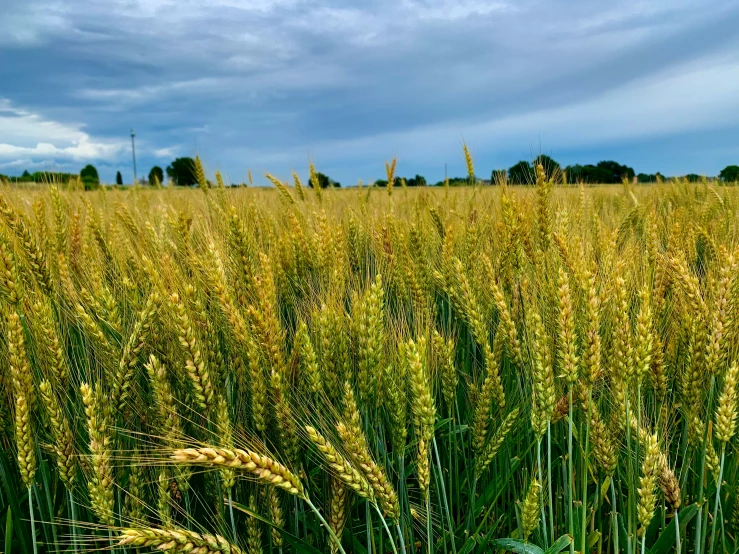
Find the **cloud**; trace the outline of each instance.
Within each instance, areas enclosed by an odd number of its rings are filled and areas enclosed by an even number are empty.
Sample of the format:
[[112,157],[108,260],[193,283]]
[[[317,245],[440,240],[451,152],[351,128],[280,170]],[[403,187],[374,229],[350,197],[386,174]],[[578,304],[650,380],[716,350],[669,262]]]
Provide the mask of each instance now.
[[167,147],[154,150],[154,154],[157,158],[166,159],[171,159],[177,155],[178,147]]
[[68,124],[46,119],[38,114],[16,107],[6,99],[0,99],[0,126],[3,130],[3,142],[0,142],[0,161],[11,167],[18,164],[21,159],[32,165],[46,160],[62,160],[89,161],[116,157],[124,147],[121,142],[97,140],[82,130],[82,125]]
[[[3,128],[1,159],[106,160],[112,171],[129,160],[128,132],[133,126],[140,165],[165,163],[167,156],[201,154],[214,167],[239,175],[247,165],[272,163],[300,167],[310,153],[328,161],[340,180],[352,180],[395,152],[408,157],[410,171],[439,173],[439,160],[457,156],[462,135],[488,163],[507,164],[541,141],[543,149],[581,149],[628,144],[657,144],[676,132],[702,138],[710,129],[738,127],[739,99],[736,86],[739,13],[738,0],[616,0],[610,2],[526,0],[218,0],[205,4],[195,0],[6,0],[0,28],[0,64],[4,95],[12,102],[13,114],[0,111]],[[714,156],[692,157],[696,172],[714,171]]]

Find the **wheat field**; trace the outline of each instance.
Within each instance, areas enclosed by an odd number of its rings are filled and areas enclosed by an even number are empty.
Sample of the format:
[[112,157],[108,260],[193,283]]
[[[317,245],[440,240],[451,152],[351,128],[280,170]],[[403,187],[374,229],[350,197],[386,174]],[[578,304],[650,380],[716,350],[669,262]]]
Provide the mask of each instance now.
[[643,554],[736,552],[739,545],[739,453],[736,430],[739,330],[738,228],[739,188],[678,181],[650,186],[583,187],[554,184],[540,168],[534,186],[320,189],[272,178],[275,188],[209,186],[200,170],[201,188],[81,192],[51,185],[32,192],[3,187],[0,193],[0,535],[0,552],[18,552],[370,553],[581,552]]

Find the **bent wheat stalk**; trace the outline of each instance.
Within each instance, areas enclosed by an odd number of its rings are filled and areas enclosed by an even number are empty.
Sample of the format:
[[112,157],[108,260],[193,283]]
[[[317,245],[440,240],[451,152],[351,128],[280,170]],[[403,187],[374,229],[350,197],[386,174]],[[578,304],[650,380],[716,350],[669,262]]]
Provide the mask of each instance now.
[[171,458],[174,462],[212,467],[226,467],[251,474],[261,483],[278,487],[306,502],[319,519],[337,545],[342,554],[346,554],[339,540],[322,515],[311,501],[298,477],[283,465],[273,459],[250,450],[238,449],[228,449],[209,446],[210,447],[192,448],[175,450]]

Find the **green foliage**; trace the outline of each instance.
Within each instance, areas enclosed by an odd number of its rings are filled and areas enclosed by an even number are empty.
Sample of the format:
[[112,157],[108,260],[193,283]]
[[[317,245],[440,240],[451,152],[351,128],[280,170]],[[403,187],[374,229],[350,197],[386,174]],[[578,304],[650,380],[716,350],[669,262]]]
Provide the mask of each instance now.
[[80,176],[84,186],[85,190],[93,190],[97,188],[100,184],[97,169],[92,165],[88,163],[80,172]]
[[62,183],[67,184],[71,179],[76,179],[77,175],[73,174],[56,172],[37,172],[31,173],[26,170],[21,176],[4,176],[0,175],[0,178],[12,183]]
[[546,173],[547,179],[553,180],[557,178],[561,172],[561,168],[560,164],[553,159],[547,155],[541,154],[533,161],[534,165],[542,165]]
[[[427,186],[426,178],[420,175],[416,174],[415,177],[406,179],[405,179],[407,187]],[[393,181],[394,187],[401,188],[402,186],[403,178],[399,176],[396,176]],[[381,187],[387,187],[387,180],[383,179],[379,179],[374,182],[374,186]]]
[[620,183],[624,179],[630,182],[634,178],[635,174],[633,168],[620,164],[617,162],[611,160],[609,161],[599,161],[596,167],[602,170],[604,170],[610,173],[610,179],[606,181],[602,183]]
[[533,184],[536,179],[534,168],[537,165],[542,165],[544,169],[547,179],[553,180],[557,179],[561,171],[560,164],[549,156],[542,154],[537,157],[532,164],[526,161],[520,161],[508,170],[508,182],[514,184]]
[[507,180],[508,175],[506,169],[494,169],[491,173],[491,184],[495,185],[503,183]]
[[526,161],[520,161],[508,170],[508,182],[512,184],[532,184],[535,178],[533,169],[530,163]]
[[739,165],[730,165],[721,170],[719,174],[720,179],[725,182],[739,182]]
[[123,183],[122,176],[120,171],[117,171],[116,176],[116,184],[119,185],[123,185]]
[[[319,184],[322,189],[329,188],[329,187],[340,188],[341,184],[339,182],[335,181],[326,175],[322,173],[318,172],[317,176]],[[312,188],[314,186],[310,180],[308,182],[308,186]]]
[[92,165],[88,163],[80,172],[80,176],[83,181],[91,181],[99,184],[99,178],[97,169]]
[[160,184],[164,182],[164,173],[161,167],[155,165],[150,171],[148,176],[148,180],[150,184],[154,183],[156,178]]
[[566,176],[569,183],[582,183],[601,184],[614,183],[613,174],[606,169],[588,164],[588,165],[581,165],[577,164],[573,166],[567,166],[565,169]]
[[197,184],[197,180],[195,168],[195,159],[188,157],[176,158],[166,169],[166,172],[169,178],[171,178],[176,185],[181,186],[191,186]]
[[[460,186],[466,186],[470,184],[469,177],[453,177],[449,179],[449,186],[453,187]],[[435,182],[435,186],[444,186],[445,182],[443,180],[436,183]]]
[[427,184],[425,177],[417,174],[414,177],[406,180],[406,182],[407,186],[411,187],[420,186],[426,186]]
[[658,172],[655,174],[648,174],[640,173],[636,176],[639,183],[656,183],[660,181],[660,180],[664,180],[664,176]]

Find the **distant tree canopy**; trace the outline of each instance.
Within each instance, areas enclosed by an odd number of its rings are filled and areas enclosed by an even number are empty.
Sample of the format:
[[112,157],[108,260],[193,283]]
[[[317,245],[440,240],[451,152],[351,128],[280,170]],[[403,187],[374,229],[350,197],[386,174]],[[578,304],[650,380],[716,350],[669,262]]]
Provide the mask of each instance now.
[[664,176],[659,172],[654,174],[650,174],[640,173],[636,176],[639,183],[655,183],[665,180]]
[[150,171],[148,176],[148,180],[151,185],[157,182],[161,184],[164,180],[164,174],[162,168],[158,166],[154,166]]
[[94,189],[98,187],[100,182],[98,172],[96,168],[92,165],[88,163],[80,172],[80,177],[83,183],[85,190],[90,190]]
[[[417,174],[411,178],[405,178],[405,185],[408,187],[427,186],[427,180],[422,176]],[[395,176],[393,183],[394,187],[400,188],[403,186],[403,182],[404,178],[399,176]],[[374,182],[374,186],[381,187],[387,187],[387,180],[383,179],[379,179]]]
[[411,187],[422,186],[426,186],[427,184],[425,177],[417,174],[412,178],[406,180],[406,182],[407,186]]
[[592,165],[583,165],[577,164],[572,166],[566,166],[565,171],[567,180],[571,183],[613,183],[613,174],[606,169]]
[[31,173],[25,170],[21,176],[10,176],[0,175],[0,179],[13,183],[31,182],[38,183],[67,183],[71,180],[76,180],[78,176],[76,174],[53,172],[37,172]]
[[507,180],[507,170],[503,169],[494,169],[491,173],[491,184],[495,185],[503,183]]
[[633,180],[635,173],[633,168],[623,165],[611,160],[606,161],[599,161],[596,167],[600,169],[608,171],[611,175],[611,179],[607,181],[603,183],[620,183],[625,179],[629,181]]
[[729,165],[722,170],[719,174],[720,179],[725,182],[739,182],[739,165]]
[[[468,176],[463,177],[454,177],[448,178],[448,183],[450,187],[459,186],[464,186],[470,184],[470,180]],[[434,186],[445,186],[445,180],[436,182]]]
[[197,183],[195,168],[195,163],[194,159],[187,157],[175,159],[166,169],[167,176],[172,179],[176,186],[190,186]]
[[[317,174],[317,179],[321,188],[326,188],[333,187],[340,188],[341,186],[340,182],[335,181],[326,175],[322,173],[318,172]],[[308,185],[309,187],[313,188],[313,183],[309,178]]]
[[508,182],[515,184],[531,184],[535,183],[536,177],[534,167],[540,164],[543,166],[547,179],[557,179],[561,171],[561,165],[549,156],[541,154],[537,157],[532,164],[527,161],[521,161],[508,169]]
[[97,169],[92,165],[88,163],[80,172],[80,176],[83,181],[88,180],[93,180],[99,184],[99,177]]
[[122,176],[120,171],[117,171],[116,176],[116,184],[119,185],[123,185],[123,181]]
[[527,161],[521,161],[508,169],[508,182],[515,184],[529,184],[533,182],[533,170],[531,164]]
[[692,173],[690,174],[686,174],[684,178],[689,182],[699,182],[703,179],[702,178],[701,176],[697,174]]
[[545,171],[546,175],[548,179],[555,179],[559,176],[561,172],[561,168],[560,164],[550,157],[542,154],[538,156],[534,162],[535,166],[541,164]]

